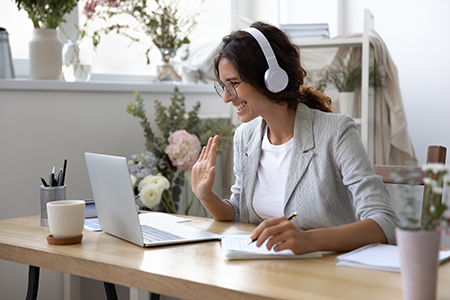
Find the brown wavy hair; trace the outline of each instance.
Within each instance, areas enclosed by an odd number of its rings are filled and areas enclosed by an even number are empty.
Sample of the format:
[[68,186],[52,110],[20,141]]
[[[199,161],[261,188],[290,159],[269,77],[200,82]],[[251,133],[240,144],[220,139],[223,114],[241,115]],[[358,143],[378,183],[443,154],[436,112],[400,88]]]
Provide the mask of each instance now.
[[214,60],[214,67],[216,79],[220,81],[218,65],[221,58],[226,58],[233,64],[243,81],[252,85],[256,88],[263,94],[277,103],[287,103],[289,109],[296,110],[298,103],[303,103],[311,108],[320,110],[326,112],[332,112],[331,99],[321,92],[303,83],[306,75],[306,70],[301,66],[300,51],[299,47],[291,42],[288,36],[282,31],[276,27],[266,23],[260,22],[255,22],[249,26],[257,29],[262,32],[269,42],[276,56],[279,66],[286,71],[289,79],[289,83],[285,89],[278,93],[273,93],[266,88],[264,80],[264,75],[268,67],[267,61],[257,41],[248,33],[244,31],[235,31],[223,38],[222,43]]

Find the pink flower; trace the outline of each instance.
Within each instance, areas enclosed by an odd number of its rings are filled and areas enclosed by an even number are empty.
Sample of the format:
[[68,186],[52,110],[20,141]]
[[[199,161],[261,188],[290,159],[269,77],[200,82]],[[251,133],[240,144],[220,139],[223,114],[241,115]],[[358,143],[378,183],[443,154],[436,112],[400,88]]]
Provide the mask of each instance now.
[[86,16],[88,20],[92,19],[94,16],[96,12],[96,7],[99,5],[103,5],[115,8],[119,6],[120,5],[119,0],[87,0],[83,12]]
[[165,152],[169,157],[173,165],[181,170],[191,169],[197,160],[201,147],[200,141],[196,135],[188,133],[186,130],[178,130],[173,133],[171,133],[168,139],[169,143],[165,150]]
[[88,0],[85,5],[84,8],[83,13],[86,15],[87,19],[91,19],[94,15],[96,11],[96,6],[98,5],[99,1],[100,0]]

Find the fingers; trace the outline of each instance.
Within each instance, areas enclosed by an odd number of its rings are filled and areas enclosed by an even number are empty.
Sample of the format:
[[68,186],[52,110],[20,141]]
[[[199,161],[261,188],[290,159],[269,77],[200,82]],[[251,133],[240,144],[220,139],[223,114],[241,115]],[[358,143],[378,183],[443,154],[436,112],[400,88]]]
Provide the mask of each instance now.
[[266,246],[268,250],[275,246],[274,250],[279,251],[283,249],[291,249],[293,246],[294,237],[298,230],[295,227],[287,218],[283,216],[283,217],[274,218],[263,222],[252,232],[251,238],[253,239],[257,238],[256,246],[259,247],[264,244],[267,239]]
[[199,157],[198,160],[198,161],[207,160],[213,157],[214,161],[214,166],[215,164],[215,158],[219,140],[219,136],[217,135],[213,137],[211,137],[209,138],[206,146],[203,147]]

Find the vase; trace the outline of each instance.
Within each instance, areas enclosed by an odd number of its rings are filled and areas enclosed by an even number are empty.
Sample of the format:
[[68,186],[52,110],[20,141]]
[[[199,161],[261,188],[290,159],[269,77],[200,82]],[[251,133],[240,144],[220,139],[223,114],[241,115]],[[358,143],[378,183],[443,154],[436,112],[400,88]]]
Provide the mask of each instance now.
[[85,82],[90,80],[91,74],[92,56],[92,52],[87,45],[79,40],[74,43],[69,39],[67,43],[64,46],[62,52],[62,58],[63,62],[62,71],[63,77],[66,82],[71,82],[78,81]]
[[340,92],[339,95],[339,109],[341,114],[345,114],[351,116],[353,115],[353,111],[354,103],[355,92]]
[[426,299],[431,300],[436,299],[438,265],[438,259],[441,235],[439,231],[405,230],[397,227],[396,232],[396,237],[400,255],[401,267],[401,274],[403,297],[404,300],[421,300]]
[[157,67],[157,81],[162,82],[177,82],[181,81],[181,77],[178,73],[173,62],[173,58],[175,57],[177,50],[174,48],[159,48],[162,57],[162,61]]
[[31,79],[59,80],[61,78],[62,70],[62,44],[57,34],[57,29],[44,29],[36,28],[38,29],[33,29],[32,36],[29,43],[29,53],[30,73]]

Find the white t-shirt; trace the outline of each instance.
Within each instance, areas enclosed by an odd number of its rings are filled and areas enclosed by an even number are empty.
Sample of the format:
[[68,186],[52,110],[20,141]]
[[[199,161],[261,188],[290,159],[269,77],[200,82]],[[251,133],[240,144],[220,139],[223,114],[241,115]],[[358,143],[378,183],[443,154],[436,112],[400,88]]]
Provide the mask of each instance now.
[[293,138],[281,145],[272,145],[268,139],[267,128],[263,138],[261,154],[255,186],[255,190],[253,200],[253,207],[257,214],[265,220],[284,215],[283,210],[283,203],[286,181],[289,168],[290,158],[292,150]]

